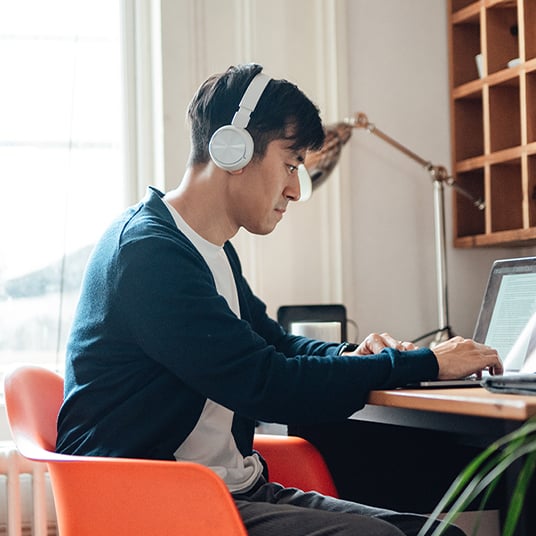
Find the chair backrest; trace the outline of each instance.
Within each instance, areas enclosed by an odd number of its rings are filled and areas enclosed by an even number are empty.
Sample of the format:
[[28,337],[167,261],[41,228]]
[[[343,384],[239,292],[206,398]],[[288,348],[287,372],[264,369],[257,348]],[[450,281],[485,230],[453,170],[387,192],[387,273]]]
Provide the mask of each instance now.
[[338,497],[338,493],[327,464],[321,454],[314,445],[305,439],[297,436],[263,435],[256,434],[254,441],[254,448],[259,451],[268,464],[269,478],[272,482],[277,482],[287,487],[295,487],[307,491],[314,491],[334,497]]
[[27,458],[45,461],[50,458],[50,454],[55,448],[57,433],[56,425],[57,417],[63,398],[63,379],[57,374],[41,367],[30,365],[15,367],[6,373],[4,383],[6,409],[11,430],[14,439],[21,454]]

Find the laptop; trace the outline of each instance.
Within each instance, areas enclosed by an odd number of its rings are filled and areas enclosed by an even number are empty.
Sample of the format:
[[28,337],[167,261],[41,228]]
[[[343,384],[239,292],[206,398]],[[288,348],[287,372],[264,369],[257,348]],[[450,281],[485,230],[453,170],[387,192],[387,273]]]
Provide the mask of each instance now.
[[[483,343],[496,349],[503,363],[505,376],[524,374],[525,376],[536,372],[536,256],[510,259],[498,260],[493,263],[480,309],[473,337],[475,341]],[[410,387],[426,387],[431,388],[480,386],[493,379],[492,375],[482,381],[477,379],[469,378],[458,380],[439,380],[420,382]]]

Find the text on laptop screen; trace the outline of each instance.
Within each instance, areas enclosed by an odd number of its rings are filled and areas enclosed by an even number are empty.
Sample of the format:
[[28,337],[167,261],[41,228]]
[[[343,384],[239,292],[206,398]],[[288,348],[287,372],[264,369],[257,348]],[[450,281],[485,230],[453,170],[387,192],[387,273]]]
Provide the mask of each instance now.
[[[497,350],[506,368],[520,369],[523,363],[522,355],[524,342],[531,337],[533,328],[536,324],[536,257],[530,257],[496,260],[491,268],[473,337],[475,341],[487,344]],[[514,348],[516,356],[510,355]]]
[[501,277],[495,303],[484,342],[497,350],[501,358],[505,360],[509,352],[536,310],[536,273],[507,273]]

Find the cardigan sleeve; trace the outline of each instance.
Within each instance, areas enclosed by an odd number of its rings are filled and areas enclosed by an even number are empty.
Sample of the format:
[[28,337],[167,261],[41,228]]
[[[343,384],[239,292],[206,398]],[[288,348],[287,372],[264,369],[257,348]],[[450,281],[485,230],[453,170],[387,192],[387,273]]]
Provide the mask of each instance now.
[[[121,271],[119,280],[117,313],[125,318],[131,332],[146,355],[163,366],[191,388],[206,397],[247,417],[271,421],[300,423],[345,418],[363,406],[371,389],[385,388],[437,376],[437,362],[431,351],[424,349],[405,353],[390,349],[374,356],[335,356],[337,345],[323,345],[318,342],[288,337],[266,314],[264,304],[254,296],[240,277],[238,284],[242,304],[248,304],[246,319],[237,318],[217,292],[210,271],[193,246],[163,237],[153,237],[125,243],[121,250],[117,269]],[[305,352],[292,355],[292,349]]]

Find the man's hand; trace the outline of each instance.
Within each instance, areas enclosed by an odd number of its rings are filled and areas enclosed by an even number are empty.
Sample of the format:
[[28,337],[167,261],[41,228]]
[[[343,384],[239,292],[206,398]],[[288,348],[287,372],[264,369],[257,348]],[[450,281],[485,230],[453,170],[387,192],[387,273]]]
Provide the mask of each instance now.
[[[496,351],[490,347],[472,340],[456,336],[435,346],[433,350],[439,366],[438,379],[456,379],[475,374],[480,378],[483,370],[488,370],[492,375],[503,374],[503,366]],[[397,340],[387,333],[378,334],[373,332],[365,338],[355,351],[343,353],[347,355],[367,355],[380,353],[385,347],[393,348],[403,351],[417,349],[416,345],[410,342]]]
[[413,343],[398,340],[386,333],[379,334],[373,333],[368,335],[355,351],[351,352],[346,352],[343,354],[363,355],[367,355],[380,353],[385,347],[397,349],[402,351],[409,350],[413,350],[417,348]]
[[438,379],[453,379],[462,378],[475,373],[480,379],[483,370],[487,369],[492,375],[503,374],[503,367],[499,357],[497,351],[488,346],[471,340],[456,336],[444,342],[437,344],[433,350],[439,365]]

